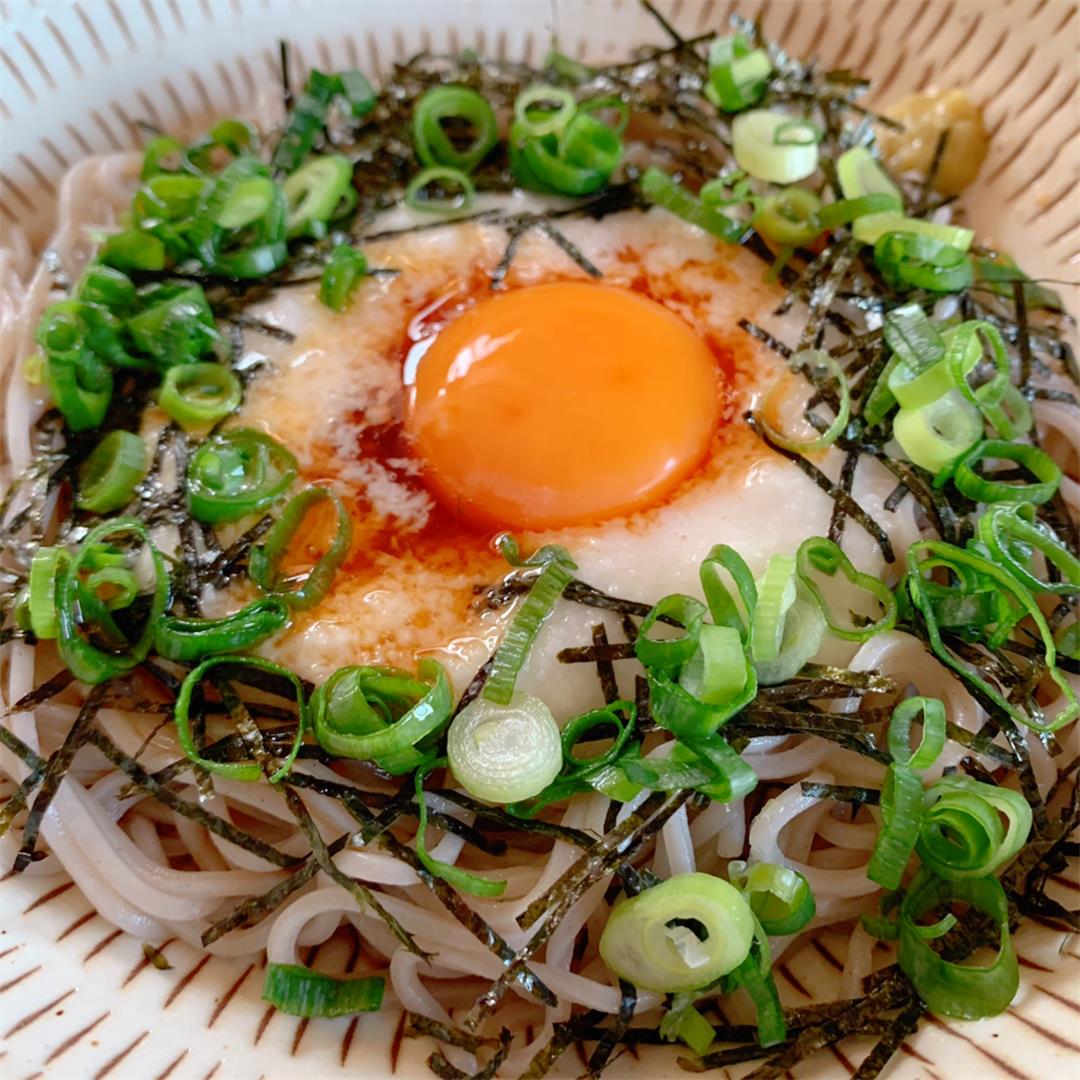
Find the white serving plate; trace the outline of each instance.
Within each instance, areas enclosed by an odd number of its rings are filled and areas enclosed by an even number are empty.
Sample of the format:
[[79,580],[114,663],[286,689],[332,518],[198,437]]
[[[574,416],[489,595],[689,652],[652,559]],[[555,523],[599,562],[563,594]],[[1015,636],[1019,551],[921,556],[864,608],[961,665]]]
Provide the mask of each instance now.
[[[291,41],[294,85],[308,67],[360,66],[376,79],[395,61],[422,49],[449,50],[464,47],[539,63],[556,31],[563,50],[597,61],[622,56],[635,44],[661,41],[664,35],[632,0],[0,0],[0,231],[43,241],[63,169],[88,154],[139,145],[141,118],[167,129],[188,130],[207,114],[236,112],[278,81],[277,40]],[[426,1076],[427,1040],[403,1039],[395,1014],[311,1022],[283,1016],[260,1001],[261,965],[207,957],[175,941],[163,947],[173,969],[160,972],[145,959],[141,945],[108,925],[65,878],[25,876],[0,880],[0,1076],[14,1080],[42,1077],[166,1079]],[[668,0],[658,5],[686,35],[725,26],[731,11],[762,18],[767,32],[796,54],[818,53],[829,66],[853,68],[875,80],[878,103],[926,86],[963,86],[983,107],[994,142],[980,179],[966,200],[974,226],[1036,275],[1069,280],[1080,277],[1078,10],[1073,0],[751,0],[746,3]],[[961,1025],[926,1023],[904,1046],[887,1074],[892,1080],[990,1078],[1061,1080],[1080,1075],[1080,948],[1060,935],[1033,926],[1019,934],[1024,986],[1009,1012],[993,1020]],[[783,966],[784,993],[799,1004],[801,986],[828,997],[837,976],[827,935],[820,948],[806,947]],[[606,1076],[682,1076],[671,1056],[634,1058],[624,1054]],[[846,1059],[825,1053],[799,1069],[799,1076],[847,1076]],[[570,1050],[551,1076],[572,1077],[584,1068]],[[1075,906],[1076,880],[1059,882],[1062,899]]]

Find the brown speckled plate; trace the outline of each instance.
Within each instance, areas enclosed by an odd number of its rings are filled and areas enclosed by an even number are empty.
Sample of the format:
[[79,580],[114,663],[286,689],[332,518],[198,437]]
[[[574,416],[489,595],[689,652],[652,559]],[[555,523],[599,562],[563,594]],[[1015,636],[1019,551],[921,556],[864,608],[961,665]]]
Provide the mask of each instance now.
[[[43,237],[62,169],[87,154],[138,145],[143,116],[164,128],[187,127],[198,115],[232,112],[277,78],[275,40],[289,38],[297,66],[360,66],[379,76],[390,62],[423,48],[452,49],[470,46],[502,56],[541,60],[555,27],[565,50],[602,61],[660,34],[633,0],[596,2],[533,0],[363,0],[310,3],[273,0],[0,0],[0,230],[17,225]],[[404,1038],[396,1014],[308,1022],[279,1014],[260,1000],[261,965],[208,957],[175,941],[161,947],[172,968],[161,971],[145,957],[141,945],[108,925],[64,878],[10,877],[0,881],[0,1077],[207,1079],[426,1076],[427,1041]],[[765,30],[796,54],[818,53],[829,66],[853,68],[875,80],[878,103],[920,88],[962,86],[982,105],[994,143],[980,179],[966,200],[974,225],[1034,274],[1074,280],[1080,277],[1080,115],[1077,5],[1069,0],[801,0],[727,2],[667,0],[658,5],[688,35],[724,25],[731,11],[763,18]],[[951,1026],[929,1021],[906,1043],[887,1074],[894,1080],[1010,1077],[1064,1080],[1080,1076],[1080,945],[1047,929],[1029,925],[1017,936],[1024,984],[1010,1011],[994,1020]],[[840,935],[827,935],[788,958],[779,970],[781,992],[792,1005],[832,994],[839,970]],[[799,1076],[846,1076],[869,1046],[852,1040],[800,1067]],[[610,1076],[681,1076],[670,1053],[620,1058]],[[354,966],[361,946],[350,930],[322,946],[321,962]],[[1076,875],[1051,883],[1061,902],[1076,907]],[[575,1076],[585,1067],[568,1052],[554,1076]]]

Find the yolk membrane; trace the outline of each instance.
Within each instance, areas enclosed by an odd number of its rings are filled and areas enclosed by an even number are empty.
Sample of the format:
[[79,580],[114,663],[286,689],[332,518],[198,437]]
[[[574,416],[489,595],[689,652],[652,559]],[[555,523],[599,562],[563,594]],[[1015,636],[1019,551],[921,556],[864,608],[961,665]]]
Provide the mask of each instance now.
[[646,507],[663,498],[702,460],[720,416],[720,374],[710,348],[682,318],[654,301],[624,288],[589,282],[557,282],[519,289],[479,302],[444,328],[420,360],[409,393],[407,428],[435,494],[461,517],[487,525],[536,529],[583,524]]

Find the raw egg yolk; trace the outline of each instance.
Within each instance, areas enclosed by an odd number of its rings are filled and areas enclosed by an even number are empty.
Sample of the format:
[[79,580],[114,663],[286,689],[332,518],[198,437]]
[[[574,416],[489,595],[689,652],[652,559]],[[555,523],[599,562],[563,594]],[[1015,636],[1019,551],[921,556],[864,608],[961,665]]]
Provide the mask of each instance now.
[[435,494],[461,516],[484,524],[537,529],[586,523],[651,505],[673,489],[703,458],[717,423],[720,408],[719,371],[709,348],[684,320],[658,303],[627,289],[586,282],[559,282],[519,289],[479,302],[444,328],[420,360],[409,393],[407,426]]

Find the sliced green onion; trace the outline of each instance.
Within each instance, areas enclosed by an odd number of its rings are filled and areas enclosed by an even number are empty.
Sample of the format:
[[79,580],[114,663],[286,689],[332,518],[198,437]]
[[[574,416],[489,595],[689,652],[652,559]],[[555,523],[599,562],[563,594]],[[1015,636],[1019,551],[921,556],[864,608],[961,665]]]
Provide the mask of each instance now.
[[705,96],[724,112],[737,112],[754,104],[762,98],[773,67],[767,52],[761,48],[753,49],[744,35],[738,33],[728,37],[716,39],[710,46],[708,80],[705,87]]
[[787,681],[795,676],[819,651],[826,627],[826,623],[819,604],[799,587],[796,600],[788,610],[783,622],[783,635],[778,656],[773,660],[753,660],[758,682],[765,686],[776,685]]
[[242,386],[234,372],[220,363],[200,362],[172,366],[166,372],[159,395],[159,405],[170,417],[185,427],[194,427],[212,424],[232,413],[239,407],[242,397]]
[[[306,610],[316,605],[328,593],[337,570],[349,554],[352,540],[352,521],[340,497],[328,488],[317,486],[307,488],[287,504],[262,541],[252,547],[249,558],[249,576],[265,592],[279,597],[295,610]],[[332,504],[336,518],[336,529],[333,540],[301,580],[283,579],[279,573],[280,562],[313,508],[324,503]]]
[[796,599],[796,557],[792,555],[774,554],[768,561],[764,575],[757,584],[757,603],[753,616],[751,636],[751,652],[755,662],[775,661],[780,654],[786,616]]
[[578,105],[578,112],[592,114],[614,110],[617,115],[615,123],[608,125],[618,135],[622,135],[628,126],[631,116],[631,110],[629,104],[620,97],[613,95],[607,95],[582,101]]
[[765,110],[751,110],[736,117],[732,124],[733,152],[739,167],[752,176],[775,183],[790,184],[807,178],[817,170],[819,155],[817,130],[808,122],[784,113]]
[[379,976],[356,978],[337,978],[294,964],[269,963],[267,967],[261,997],[283,1013],[294,1016],[327,1018],[347,1016],[363,1012],[377,1012],[381,1008],[386,980]]
[[122,270],[130,270],[154,272],[164,270],[166,263],[166,252],[164,242],[154,235],[134,229],[128,229],[108,236],[100,250],[99,256],[104,263]]
[[443,668],[432,660],[421,661],[418,678],[396,668],[351,666],[339,669],[312,694],[310,712],[314,734],[322,747],[336,756],[375,761],[379,768],[396,776],[410,772],[435,756],[426,747],[442,730],[450,715],[452,696]]
[[705,987],[742,964],[749,953],[754,934],[754,921],[748,905],[733,886],[717,877],[701,873],[679,874],[615,905],[598,943],[601,956],[611,972],[640,988],[662,992],[681,992]]
[[156,653],[167,659],[185,663],[199,662],[211,656],[245,651],[262,642],[288,625],[289,609],[280,598],[273,596],[258,598],[229,616],[213,619],[164,616],[155,627],[154,646]]
[[923,784],[917,773],[909,766],[893,763],[888,769],[881,793],[882,828],[877,837],[866,871],[868,879],[891,891],[900,888],[902,877],[916,845],[923,814]]
[[145,180],[164,172],[176,172],[181,166],[184,147],[173,137],[162,135],[151,139],[146,145],[140,179]]
[[742,860],[733,860],[728,867],[728,875],[733,885],[743,894],[767,935],[778,936],[797,933],[806,927],[816,913],[816,903],[807,879],[799,872],[782,865],[759,862],[749,864]]
[[[116,518],[99,525],[87,534],[78,550],[62,570],[56,588],[58,620],[57,635],[61,658],[78,680],[91,685],[97,685],[134,668],[146,658],[153,642],[155,627],[162,617],[168,600],[169,580],[161,554],[152,542],[143,523],[134,518]],[[95,561],[105,541],[118,536],[135,536],[148,552],[153,578],[148,584],[150,601],[141,630],[133,642],[110,619],[100,628],[91,616],[90,594],[84,588],[83,573],[97,569]],[[98,629],[107,637],[107,647],[98,647]]]
[[331,310],[340,312],[346,309],[367,270],[366,258],[361,251],[348,244],[340,244],[335,246],[324,269],[320,283],[320,301]]
[[908,458],[915,464],[936,474],[950,466],[981,439],[983,431],[983,420],[977,409],[967,401],[959,390],[952,389],[942,396],[919,408],[901,409],[893,419],[893,434]]
[[[645,667],[670,673],[685,664],[697,650],[700,631],[706,612],[705,606],[698,600],[682,594],[672,594],[660,600],[643,619],[635,645],[635,653]],[[660,619],[674,621],[683,627],[683,632],[674,637],[656,638],[649,636]]]
[[149,287],[137,295],[139,310],[127,320],[127,331],[136,348],[163,367],[191,362],[221,347],[222,339],[216,328],[213,314],[202,288],[197,285],[162,284]]
[[[896,763],[918,772],[928,769],[937,759],[945,745],[946,735],[946,719],[944,705],[939,699],[916,696],[904,700],[893,710],[887,736],[890,753]],[[910,730],[912,721],[922,712],[922,736],[917,747],[912,751],[910,744]]]
[[535,579],[494,655],[491,670],[483,691],[483,699],[498,704],[508,705],[514,692],[515,682],[543,622],[572,578],[576,565],[564,549],[553,545],[542,547],[523,563],[519,562],[518,544],[507,533],[498,539],[499,550],[512,565],[539,569]]
[[671,1005],[661,1018],[659,1030],[661,1036],[668,1041],[680,1040],[698,1055],[705,1054],[715,1039],[715,1030],[693,1005],[694,993],[675,994]]
[[[1009,930],[1009,904],[1001,884],[992,876],[947,882],[923,870],[911,885],[901,903],[899,925],[899,964],[930,1011],[939,1016],[952,1019],[978,1019],[997,1015],[1007,1009],[1019,986],[1019,969]],[[947,961],[933,948],[919,931],[918,919],[928,911],[955,902],[963,903],[993,920],[999,931],[998,955],[988,967],[967,966]]]
[[874,244],[874,262],[888,284],[895,289],[922,288],[932,292],[957,292],[971,285],[973,278],[970,260],[962,249],[941,242],[930,237],[907,231],[883,233]]
[[1060,655],[1076,661],[1080,661],[1080,622],[1076,621],[1059,629],[1056,639],[1057,650]]
[[[417,154],[422,164],[429,167],[446,167],[468,173],[475,169],[496,143],[498,137],[497,122],[491,105],[477,92],[462,86],[439,86],[426,91],[414,107],[412,129]],[[472,127],[472,140],[463,148],[459,148],[443,126],[444,122],[466,123]]]
[[275,193],[275,186],[272,180],[267,177],[256,176],[242,182],[232,191],[214,218],[215,224],[224,229],[233,230],[245,227],[261,219],[271,207]]
[[[318,136],[324,129],[330,103],[337,94],[348,94],[342,78],[325,74],[317,70],[311,70],[303,91],[295,100],[287,127],[274,150],[272,164],[276,173],[291,173],[308,157]],[[374,107],[375,99],[367,80],[363,80],[364,86],[357,86],[355,78],[360,73],[350,73],[350,88],[354,87],[360,91],[361,99],[352,104],[354,116],[358,116]]]
[[[946,343],[918,304],[908,304],[887,313],[884,320],[883,333],[886,343],[898,359],[900,366],[889,377],[888,384],[902,406],[918,406],[940,395],[925,393],[918,399],[908,398],[908,384],[925,374],[946,356]],[[944,393],[953,384],[946,382],[939,393]]]
[[[806,371],[815,385],[819,385],[823,375],[828,375],[836,384],[838,392],[838,407],[836,415],[823,432],[809,439],[793,439],[772,427],[766,420],[763,425],[772,441],[785,448],[801,454],[811,453],[831,446],[846,428],[850,419],[851,397],[847,377],[840,365],[828,352],[818,349],[808,349],[796,353],[788,360],[792,371]],[[770,401],[779,384],[775,384],[763,404],[762,413],[770,411]]]
[[903,202],[901,193],[867,147],[853,147],[840,155],[836,162],[837,178],[845,199],[853,200],[869,196],[886,196],[892,205],[881,210],[893,210],[898,214],[902,212]]
[[[1035,517],[1032,502],[1015,505],[1002,503],[992,504],[980,517],[977,526],[978,537],[986,546],[995,559],[1023,585],[1034,593],[1044,592],[1066,595],[1080,590],[1080,560],[1061,540],[1049,526]],[[1039,551],[1050,565],[1056,566],[1062,580],[1055,581],[1041,579],[1032,572],[1027,551]],[[1020,559],[1015,556],[1018,551],[1024,553]]]
[[438,759],[417,769],[414,777],[415,795],[418,808],[418,826],[416,836],[416,849],[417,857],[429,873],[447,882],[459,891],[474,896],[491,898],[500,897],[506,890],[506,881],[487,878],[434,858],[428,853],[425,842],[428,814],[424,791],[424,781],[431,770],[446,765],[446,759]]
[[[615,761],[622,756],[628,741],[633,733],[633,719],[636,715],[634,703],[627,701],[617,701],[601,708],[589,711],[568,721],[561,733],[562,748],[566,766],[575,774],[579,775]],[[618,733],[611,747],[602,754],[587,758],[579,758],[574,753],[574,748],[590,731],[599,726],[614,726]],[[631,718],[629,723],[624,723],[621,717],[624,713]]]
[[[857,571],[847,556],[835,542],[823,537],[810,537],[800,545],[796,557],[798,579],[818,603],[829,630],[836,636],[848,641],[863,642],[876,635],[891,629],[899,616],[894,592],[877,577]],[[877,620],[864,626],[841,625],[834,621],[828,604],[812,575],[811,569],[833,577],[839,569],[852,585],[871,594],[881,607],[883,613]]]
[[258,431],[242,428],[215,435],[204,442],[191,458],[187,468],[188,503],[193,516],[208,524],[234,521],[266,509],[289,488],[296,476],[297,464],[293,455],[278,441]]
[[853,198],[846,198],[820,207],[817,213],[817,220],[822,229],[830,230],[849,224],[866,215],[875,214],[892,209],[894,205],[893,197],[885,193],[873,193]]
[[[718,625],[731,627],[738,630],[744,642],[749,639],[749,623],[757,603],[757,587],[746,561],[729,545],[715,545],[700,566],[699,575],[703,592],[713,622]],[[720,576],[720,568],[727,571],[735,584],[747,616],[746,622]]]
[[561,136],[526,137],[515,122],[510,131],[512,168],[521,186],[535,190],[575,196],[587,195],[600,190],[608,181],[621,156],[621,141],[613,129],[586,113],[575,117],[567,131]]
[[855,238],[863,243],[876,245],[879,240],[889,234],[896,233],[917,237],[941,247],[954,248],[963,253],[967,252],[974,238],[974,232],[964,227],[934,223],[922,219],[906,217],[899,213],[884,212],[862,216],[855,221],[852,232]]
[[474,796],[493,803],[505,804],[522,802],[540,794],[558,775],[563,765],[563,748],[558,726],[547,706],[537,698],[516,690],[508,703],[496,703],[482,696],[469,703],[452,721],[447,738],[447,751],[451,769],[458,783]]
[[656,167],[649,167],[641,177],[640,185],[643,196],[649,201],[665,209],[686,221],[730,243],[737,243],[748,227],[704,204],[666,173]]
[[[974,552],[941,541],[919,541],[908,548],[906,584],[913,604],[923,617],[931,648],[935,655],[963,679],[978,689],[1013,720],[1035,731],[1056,730],[1080,716],[1080,702],[1068,681],[1056,665],[1056,645],[1043,613],[1029,591],[1004,568]],[[956,658],[942,639],[932,597],[926,587],[923,574],[938,568],[948,569],[961,578],[970,571],[984,577],[1008,605],[1016,610],[1016,617],[1029,617],[1034,626],[1044,651],[1044,660],[1049,676],[1062,692],[1066,703],[1051,723],[1047,724],[1028,714],[979,674],[978,670]]]
[[80,349],[69,352],[48,352],[44,372],[45,384],[54,403],[63,415],[68,427],[75,433],[98,427],[104,419],[112,399],[113,387],[113,374],[91,351]]
[[767,940],[762,941],[763,933],[756,936],[755,945],[760,951],[760,957],[752,952],[729,976],[731,985],[745,989],[756,1008],[757,1040],[760,1047],[769,1047],[783,1042],[788,1037],[784,1012],[771,971],[771,958]]
[[753,668],[747,656],[742,636],[737,629],[727,626],[717,626],[709,624],[700,628],[696,649],[684,666],[679,676],[679,684],[696,698],[708,705],[721,705],[729,702],[741,695],[753,673]]
[[598,170],[605,175],[605,182],[618,165],[622,156],[622,143],[617,130],[586,112],[580,112],[569,124],[560,141],[561,157],[570,164],[582,168]]
[[87,268],[76,289],[78,299],[86,303],[102,305],[115,314],[125,314],[135,300],[135,286],[127,275],[120,271],[102,264],[94,263]]
[[[671,760],[676,763],[685,762],[700,762],[707,766],[711,775],[706,783],[698,785],[698,789],[712,800],[725,803],[739,800],[754,790],[758,779],[752,769],[730,745],[719,732],[701,736],[688,735],[678,742],[671,752]],[[732,715],[752,698],[757,686],[755,682],[754,689],[733,707],[728,706],[728,714]]]
[[289,682],[294,690],[298,713],[296,733],[288,753],[284,758],[277,760],[277,768],[266,779],[275,784],[288,774],[299,752],[308,722],[308,712],[303,684],[295,674],[282,666],[260,657],[226,655],[211,657],[201,662],[187,674],[180,688],[174,707],[174,718],[178,742],[185,754],[192,763],[208,771],[230,779],[247,782],[255,782],[264,778],[262,766],[257,762],[220,761],[204,757],[196,744],[192,729],[190,714],[194,695],[209,671],[222,665],[229,667],[248,667],[272,674]]
[[782,245],[803,245],[814,239],[823,230],[817,216],[821,204],[817,196],[808,190],[796,187],[789,187],[765,199],[753,220],[754,227],[768,239]]
[[149,463],[148,448],[141,438],[132,432],[116,429],[103,438],[81,465],[76,503],[80,508],[99,514],[105,514],[125,506],[134,496],[135,490],[147,474]]
[[59,577],[70,560],[68,552],[60,547],[37,547],[32,557],[28,578],[28,606],[30,626],[35,636],[40,640],[55,639],[58,634],[57,603],[57,586]]
[[339,208],[352,190],[353,167],[349,159],[339,155],[328,155],[313,158],[284,180],[282,187],[288,203],[287,231],[290,237],[305,235],[318,239],[326,234],[327,223],[339,215]]
[[[917,846],[919,856],[925,868],[943,878],[952,881],[992,874],[1011,860],[1027,841],[1032,823],[1031,807],[1022,795],[1007,788],[988,785],[958,774],[941,777],[926,790],[927,803]],[[1007,825],[1003,828],[999,815],[1006,817]]]
[[[1061,470],[1049,455],[1038,447],[1001,440],[984,440],[968,452],[957,463],[952,479],[960,492],[977,502],[986,503],[1013,502],[1046,503],[1057,492],[1062,476]],[[978,463],[992,459],[1014,462],[1036,477],[1035,483],[1018,483],[992,480],[978,473],[975,468]]]
[[[406,189],[405,202],[414,209],[427,212],[447,214],[465,212],[470,208],[475,198],[475,188],[467,174],[456,168],[437,166],[424,169],[412,179]],[[448,194],[442,198],[432,197],[424,193],[431,184],[436,184]]]
[[528,138],[535,138],[550,134],[559,135],[566,129],[577,110],[577,104],[573,94],[569,90],[546,84],[536,84],[519,93],[514,103],[514,117],[522,135]]

